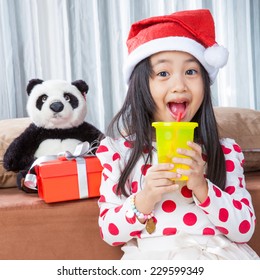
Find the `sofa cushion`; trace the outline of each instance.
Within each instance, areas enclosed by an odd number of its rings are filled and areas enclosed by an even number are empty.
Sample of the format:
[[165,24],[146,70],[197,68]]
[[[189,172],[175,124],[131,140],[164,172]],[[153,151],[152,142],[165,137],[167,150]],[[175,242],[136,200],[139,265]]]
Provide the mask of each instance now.
[[1,131],[0,138],[0,188],[13,187],[17,186],[16,181],[16,173],[11,171],[6,171],[3,166],[3,157],[5,152],[7,148],[13,140],[21,134],[30,123],[31,122],[30,118],[15,118],[17,119],[12,119],[0,120],[0,133]]
[[219,129],[220,137],[225,137],[234,139],[241,147],[245,157],[245,162],[244,167],[245,171],[253,171],[260,170],[260,111],[249,109],[243,108],[221,107],[215,107],[214,110]]

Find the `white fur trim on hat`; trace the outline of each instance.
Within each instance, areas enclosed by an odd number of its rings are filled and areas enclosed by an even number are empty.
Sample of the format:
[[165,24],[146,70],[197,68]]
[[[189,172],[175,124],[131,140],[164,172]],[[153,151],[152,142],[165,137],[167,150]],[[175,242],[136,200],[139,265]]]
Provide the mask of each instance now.
[[[131,52],[127,58],[124,70],[125,78],[126,82],[128,83],[133,70],[138,63],[144,59],[156,53],[163,51],[171,51],[171,50],[187,52],[194,56],[204,67],[208,73],[210,78],[211,84],[213,84],[217,75],[219,68],[225,65],[227,61],[228,54],[227,50],[220,46],[214,45],[211,52],[203,46],[194,40],[184,37],[166,37],[164,38],[155,39],[141,45]],[[225,58],[221,59],[217,55],[215,60],[221,60],[221,66],[217,65],[216,61],[214,61],[215,56],[214,53],[218,48],[222,48],[225,50]],[[206,57],[204,56],[206,52]]]

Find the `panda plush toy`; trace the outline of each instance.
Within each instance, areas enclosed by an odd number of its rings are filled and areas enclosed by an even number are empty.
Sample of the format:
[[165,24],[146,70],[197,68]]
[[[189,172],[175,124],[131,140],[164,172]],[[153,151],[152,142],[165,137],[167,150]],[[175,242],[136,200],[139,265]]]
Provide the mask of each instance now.
[[24,184],[24,179],[34,161],[41,156],[52,155],[56,155],[61,152],[68,151],[73,153],[76,147],[79,143],[87,141],[91,144],[101,139],[104,135],[97,128],[89,123],[84,121],[87,113],[86,95],[88,91],[88,86],[84,80],[78,80],[71,83],[61,80],[50,80],[44,81],[40,79],[31,79],[27,86],[28,99],[27,104],[27,112],[32,122],[27,129],[10,144],[4,156],[4,166],[6,170],[17,172],[17,184],[19,188],[27,192],[32,192]]

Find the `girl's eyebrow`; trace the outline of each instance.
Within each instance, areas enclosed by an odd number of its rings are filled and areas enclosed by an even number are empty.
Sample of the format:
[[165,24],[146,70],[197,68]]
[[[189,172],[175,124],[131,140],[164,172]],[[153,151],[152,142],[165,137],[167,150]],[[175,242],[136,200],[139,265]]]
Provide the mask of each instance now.
[[157,61],[153,64],[152,63],[152,67],[154,67],[160,64],[167,63],[171,63],[171,61],[167,59],[160,59]]
[[186,63],[194,63],[198,66],[200,66],[200,62],[194,57],[189,59],[188,60],[187,58]]
[[197,59],[195,58],[190,58],[184,61],[187,63],[192,62],[198,63]]

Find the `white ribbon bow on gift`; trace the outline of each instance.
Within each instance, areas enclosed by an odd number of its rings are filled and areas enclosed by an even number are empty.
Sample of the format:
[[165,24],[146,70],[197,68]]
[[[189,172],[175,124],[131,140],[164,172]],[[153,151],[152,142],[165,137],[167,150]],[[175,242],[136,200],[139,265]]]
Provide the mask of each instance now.
[[[68,151],[62,152],[57,155],[50,155],[39,157],[39,158],[35,160],[30,169],[31,169],[35,166],[38,165],[43,162],[54,160],[64,157],[68,160],[72,160],[75,159],[77,163],[78,182],[79,190],[79,194],[80,198],[84,198],[88,197],[88,187],[86,162],[84,158],[84,157],[89,156],[94,156],[93,151],[98,147],[94,144],[99,144],[95,141],[90,145],[87,141],[77,145],[74,152],[72,153]],[[37,175],[28,173],[25,178],[24,185],[29,188],[35,190],[37,190]]]

